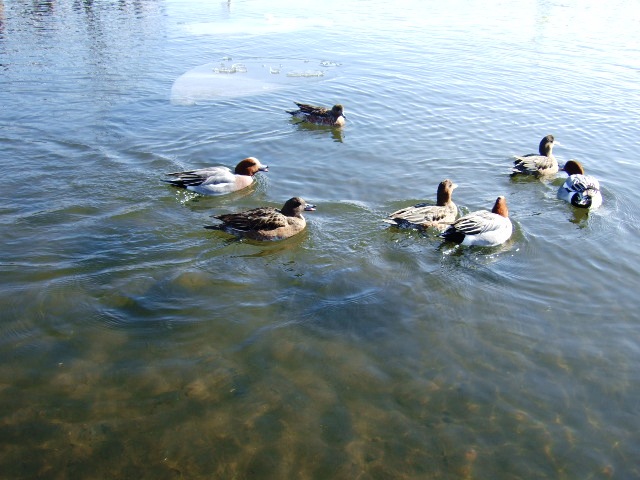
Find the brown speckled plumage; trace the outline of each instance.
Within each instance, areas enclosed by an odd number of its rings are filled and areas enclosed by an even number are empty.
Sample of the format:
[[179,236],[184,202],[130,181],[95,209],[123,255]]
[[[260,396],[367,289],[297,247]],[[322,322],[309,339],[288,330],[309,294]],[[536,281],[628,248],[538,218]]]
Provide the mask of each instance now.
[[452,192],[458,186],[447,178],[438,185],[436,206],[425,203],[418,204],[398,210],[389,215],[384,221],[395,226],[403,228],[430,228],[443,229],[448,225],[454,222],[458,213],[457,207],[452,200]]
[[313,211],[316,206],[308,205],[301,197],[293,197],[287,201],[280,210],[273,207],[260,207],[241,212],[213,216],[222,222],[222,224],[204,227],[220,230],[258,240],[278,240],[290,237],[302,231],[306,227],[306,222],[302,214],[303,211]]
[[302,103],[295,102],[299,109],[294,111],[288,111],[289,114],[304,121],[320,125],[339,126],[345,125],[344,107],[340,104],[334,105],[331,109]]
[[514,166],[512,170],[512,174],[548,175],[557,173],[559,169],[557,161],[552,152],[555,141],[553,135],[547,135],[540,141],[539,148],[539,154],[530,154],[522,156],[516,156],[514,162]]

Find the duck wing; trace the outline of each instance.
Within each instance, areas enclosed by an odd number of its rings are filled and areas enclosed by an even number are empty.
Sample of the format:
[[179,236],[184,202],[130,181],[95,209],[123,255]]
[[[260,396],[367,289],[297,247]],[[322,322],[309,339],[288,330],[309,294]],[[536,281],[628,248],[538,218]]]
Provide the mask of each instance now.
[[453,223],[452,227],[466,235],[477,235],[496,230],[502,227],[506,219],[503,217],[486,210],[480,210],[469,214],[462,217]]
[[207,172],[207,176],[205,180],[201,182],[200,186],[208,186],[219,185],[224,184],[235,183],[236,178],[235,174],[228,169],[212,172]]
[[552,169],[556,163],[555,158],[539,155],[528,155],[524,156],[515,156],[513,171],[514,173],[531,172],[536,172],[541,170]]
[[172,185],[180,187],[195,186],[206,184],[226,183],[234,180],[235,178],[233,173],[228,167],[221,166],[207,168],[180,172],[167,173],[166,175],[174,178],[162,180]]
[[272,230],[287,226],[287,219],[278,209],[271,207],[261,207],[237,213],[219,215],[213,217],[220,220],[225,224],[237,230],[243,231],[258,230]]
[[326,108],[322,107],[315,106],[308,104],[294,102],[299,108],[301,112],[309,115],[326,116],[330,110]]
[[568,177],[565,181],[563,185],[559,188],[557,197],[569,202],[576,207],[587,208],[597,208],[602,202],[602,197],[600,191],[599,181],[594,177],[582,174],[575,174]]
[[594,177],[589,175],[575,174],[568,177],[564,183],[563,187],[572,192],[576,192],[581,193],[585,192],[589,190],[595,191],[599,191],[600,188],[598,180]]
[[452,210],[444,206],[439,206],[422,203],[399,210],[389,215],[389,219],[400,219],[415,224],[429,223],[436,222],[434,223],[444,222],[448,220],[454,220],[448,218]]

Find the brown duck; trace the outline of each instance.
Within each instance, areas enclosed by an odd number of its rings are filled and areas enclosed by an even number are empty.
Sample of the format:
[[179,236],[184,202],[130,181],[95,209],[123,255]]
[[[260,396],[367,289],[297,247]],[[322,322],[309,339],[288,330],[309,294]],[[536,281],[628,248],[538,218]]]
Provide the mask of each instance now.
[[450,224],[454,222],[458,214],[458,208],[452,200],[452,192],[458,186],[448,179],[446,179],[438,184],[436,205],[425,203],[421,203],[395,211],[382,221],[401,228],[435,228],[441,230]]
[[525,174],[543,176],[557,173],[559,169],[557,161],[552,152],[554,145],[557,144],[553,135],[547,135],[540,141],[539,148],[539,154],[529,154],[522,156],[516,156],[514,162],[514,166],[512,170],[512,174]]
[[344,115],[344,109],[342,105],[338,104],[334,105],[331,109],[302,103],[294,102],[300,109],[286,112],[301,120],[319,125],[342,126],[345,124],[346,117]]
[[241,212],[212,216],[223,223],[204,227],[210,229],[222,230],[229,233],[257,240],[279,240],[288,238],[303,231],[306,225],[306,221],[302,215],[303,211],[315,211],[315,205],[307,204],[301,197],[293,197],[287,201],[281,209],[270,207],[260,207]]

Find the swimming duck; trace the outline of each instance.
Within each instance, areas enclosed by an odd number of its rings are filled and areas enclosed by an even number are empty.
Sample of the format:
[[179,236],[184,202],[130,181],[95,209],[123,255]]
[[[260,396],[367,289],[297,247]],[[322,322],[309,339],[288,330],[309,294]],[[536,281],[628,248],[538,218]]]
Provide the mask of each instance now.
[[344,115],[344,109],[342,105],[338,104],[334,105],[331,109],[324,108],[302,103],[294,102],[299,108],[298,110],[286,112],[297,118],[312,123],[320,125],[341,126],[345,124],[346,117]]
[[253,176],[259,171],[268,172],[268,165],[262,165],[258,159],[254,157],[248,157],[238,163],[233,173],[229,168],[222,166],[218,166],[188,171],[168,173],[166,175],[174,178],[162,180],[176,187],[180,187],[204,195],[218,195],[233,192],[249,186],[254,182]]
[[464,245],[491,246],[499,245],[505,242],[511,237],[512,231],[512,224],[509,218],[505,196],[498,196],[491,212],[484,210],[476,211],[468,214],[458,219],[443,232],[440,236],[447,240]]
[[418,204],[395,211],[382,221],[401,228],[415,228],[419,227],[426,228],[435,227],[433,228],[443,229],[448,225],[454,222],[458,213],[457,207],[452,200],[452,192],[458,186],[448,179],[445,179],[438,185],[436,206],[425,203]]
[[552,153],[553,147],[556,143],[553,135],[547,135],[540,141],[539,148],[539,154],[529,154],[522,156],[516,156],[514,162],[514,166],[511,173],[516,174],[521,173],[543,176],[557,173],[559,169],[557,161]]
[[256,240],[279,240],[288,238],[301,232],[306,227],[306,222],[302,214],[303,211],[314,211],[316,207],[306,203],[301,197],[294,197],[286,201],[281,210],[271,207],[260,207],[237,213],[218,215],[213,217],[220,220],[222,224],[204,227],[210,229],[222,230],[232,234],[244,236]]
[[590,175],[585,175],[583,166],[577,161],[573,160],[569,160],[565,165],[562,170],[568,173],[569,176],[557,192],[557,197],[568,202],[577,207],[595,209],[599,207],[602,203],[602,197],[599,182],[596,178]]

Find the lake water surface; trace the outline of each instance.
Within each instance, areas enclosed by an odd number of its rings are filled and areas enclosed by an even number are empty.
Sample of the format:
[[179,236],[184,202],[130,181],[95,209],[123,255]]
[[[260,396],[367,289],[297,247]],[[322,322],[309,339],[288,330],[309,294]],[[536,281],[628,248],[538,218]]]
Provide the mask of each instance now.
[[[0,469],[3,478],[442,479],[640,479],[640,336],[638,288],[640,45],[637,1],[621,0],[491,2],[469,1],[344,2],[125,0],[0,0],[0,278]],[[453,195],[462,212],[491,207],[497,196],[505,194],[515,228],[513,238],[500,248],[462,248],[444,243],[433,234],[390,229],[379,220],[393,210],[422,201],[434,201],[437,184],[446,177],[460,185]],[[574,157],[601,181],[605,205],[589,215],[555,199],[563,174],[548,180],[510,178],[512,155],[535,152],[540,138],[551,133],[562,143],[554,151],[561,164]],[[203,229],[212,215],[265,205],[278,207],[295,195],[317,205],[305,232],[286,241],[262,244]],[[161,182],[164,172],[221,164],[232,165],[251,154],[271,167],[247,192],[207,199],[177,190]],[[294,101],[345,106],[348,124],[340,131],[294,124],[287,113]]]

